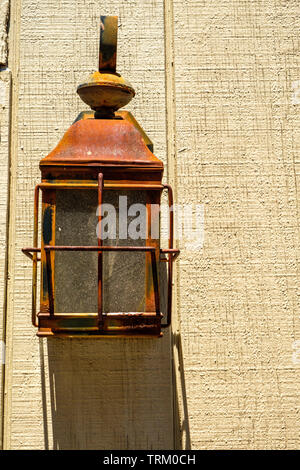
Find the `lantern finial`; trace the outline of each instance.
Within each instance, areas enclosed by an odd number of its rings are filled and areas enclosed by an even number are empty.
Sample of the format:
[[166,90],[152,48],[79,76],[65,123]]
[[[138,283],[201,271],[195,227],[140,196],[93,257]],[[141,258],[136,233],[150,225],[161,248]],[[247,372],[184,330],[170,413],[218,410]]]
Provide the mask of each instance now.
[[83,101],[96,111],[95,118],[113,118],[115,111],[129,103],[136,93],[130,83],[124,79],[121,75],[116,72],[116,60],[118,21],[118,17],[114,16],[100,16],[100,36],[99,59],[99,70],[91,74],[87,83],[78,86],[77,92]]

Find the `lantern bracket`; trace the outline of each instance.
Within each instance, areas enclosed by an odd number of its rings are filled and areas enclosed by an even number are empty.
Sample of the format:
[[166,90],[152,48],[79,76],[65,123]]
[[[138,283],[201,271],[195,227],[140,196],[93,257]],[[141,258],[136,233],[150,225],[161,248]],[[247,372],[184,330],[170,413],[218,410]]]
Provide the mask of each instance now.
[[99,56],[99,64],[98,71],[109,71],[112,73],[116,73],[116,65],[117,45],[118,23],[118,16],[100,16],[100,33]]

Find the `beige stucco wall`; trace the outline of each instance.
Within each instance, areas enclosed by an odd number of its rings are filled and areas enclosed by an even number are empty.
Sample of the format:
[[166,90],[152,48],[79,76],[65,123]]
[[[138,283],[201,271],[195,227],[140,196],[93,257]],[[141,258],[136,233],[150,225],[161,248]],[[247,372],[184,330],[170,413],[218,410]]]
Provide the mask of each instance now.
[[[8,23],[9,1],[5,0],[0,2],[0,307],[1,311],[0,316],[0,413],[1,419],[3,414],[3,387],[5,371],[5,321],[6,301],[7,258],[8,209],[9,175],[9,147],[10,113],[11,75],[10,71],[7,66],[7,35]],[[0,426],[0,442],[2,439],[2,426]]]
[[[8,276],[0,286],[2,295],[7,294],[6,357],[4,423],[4,447],[16,449],[37,448],[154,448],[191,447],[196,449],[217,448],[299,448],[300,435],[299,360],[294,348],[300,337],[299,299],[299,222],[297,189],[299,169],[299,47],[300,5],[297,1],[257,0],[191,1],[161,0],[85,1],[15,0],[11,5],[9,64],[12,73],[10,157],[9,237],[8,256]],[[155,152],[166,164],[166,179],[174,185],[177,203],[204,204],[204,243],[202,249],[194,250],[180,239],[181,256],[176,265],[173,340],[167,333],[162,340],[85,341],[81,340],[38,340],[30,323],[31,295],[31,264],[19,251],[32,240],[33,187],[39,179],[38,161],[51,149],[84,106],[74,91],[88,71],[97,66],[98,31],[99,13],[120,16],[118,69],[134,84],[137,94],[129,108],[155,143]],[[0,207],[2,226],[6,216],[6,201]],[[4,155],[8,155],[8,142],[1,142]],[[0,167],[7,170],[5,157]]]
[[293,91],[300,72],[299,40],[300,4],[296,1],[248,1],[175,2],[175,48],[177,127],[177,156],[178,200],[204,203],[205,221],[205,238],[202,253],[182,252],[179,270],[179,299],[185,375],[191,441],[194,448],[299,448],[300,440],[299,389],[300,367],[292,359],[294,341],[300,339],[299,294],[299,221],[297,183],[297,171],[299,159],[299,104]]

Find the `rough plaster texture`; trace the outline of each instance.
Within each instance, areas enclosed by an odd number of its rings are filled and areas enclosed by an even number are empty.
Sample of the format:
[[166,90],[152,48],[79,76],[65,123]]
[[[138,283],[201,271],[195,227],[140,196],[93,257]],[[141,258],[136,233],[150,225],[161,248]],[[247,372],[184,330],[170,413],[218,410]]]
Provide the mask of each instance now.
[[[174,438],[186,448],[299,448],[299,363],[292,361],[293,343],[300,338],[299,297],[299,221],[297,189],[299,182],[299,117],[298,83],[300,79],[299,46],[300,6],[297,1],[204,0],[128,1],[119,2],[23,0],[21,10],[15,9],[13,14],[20,17],[20,38],[16,34],[20,55],[20,76],[15,63],[14,71],[20,91],[15,90],[15,123],[18,132],[12,145],[13,171],[11,182],[15,190],[11,196],[11,224],[10,279],[8,285],[8,359],[6,379],[5,448],[172,448],[172,399],[170,339],[167,335],[162,341],[110,341],[37,340],[30,325],[31,265],[20,253],[20,247],[31,243],[33,186],[39,179],[38,160],[52,148],[79,111],[84,109],[74,92],[83,75],[96,65],[98,16],[100,12],[120,15],[119,70],[135,85],[137,95],[130,108],[155,143],[156,154],[167,163],[165,140],[167,128],[169,157],[175,152],[174,135],[177,147],[177,157],[168,162],[169,178],[175,186],[179,203],[203,203],[205,207],[205,239],[202,251],[194,252],[181,243],[182,252],[177,271],[177,305],[181,332],[174,335],[177,364],[175,404],[180,413]],[[164,6],[167,12],[174,8],[174,21],[163,17]],[[166,69],[163,50],[164,34],[167,42]],[[171,36],[173,22],[174,43]]]
[[5,327],[4,321],[6,282],[6,256],[7,234],[7,218],[8,196],[9,164],[9,132],[10,106],[10,97],[11,75],[8,69],[0,71],[0,189],[0,274],[0,356],[0,417],[2,413],[3,378],[5,355],[5,337],[4,333]]
[[298,185],[300,106],[294,96],[293,83],[300,78],[299,42],[300,6],[298,1],[184,1],[174,0],[174,11],[177,129],[177,184],[178,200],[182,203],[203,203],[205,212],[205,238],[202,252],[183,251],[179,263],[180,290],[179,295],[185,378],[191,443],[193,448],[272,448],[276,449],[299,448],[300,440],[299,388],[300,368],[292,360],[293,342],[300,339],[299,296],[299,240]]

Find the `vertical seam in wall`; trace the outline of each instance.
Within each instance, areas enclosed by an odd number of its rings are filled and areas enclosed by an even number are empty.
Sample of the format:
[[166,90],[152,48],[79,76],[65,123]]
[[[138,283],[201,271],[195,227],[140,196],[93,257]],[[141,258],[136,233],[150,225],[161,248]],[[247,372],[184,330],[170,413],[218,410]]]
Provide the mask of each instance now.
[[9,139],[9,168],[8,213],[7,244],[7,262],[6,285],[6,307],[4,329],[6,350],[5,361],[3,409],[2,445],[3,449],[10,449],[10,428],[12,368],[13,347],[12,343],[13,315],[14,311],[13,307],[15,250],[15,240],[16,192],[17,162],[18,137],[17,133],[18,121],[19,71],[19,49],[20,27],[21,0],[13,0],[10,5],[10,28],[8,40],[9,49],[8,62],[11,72],[10,118]]
[[9,162],[8,162],[7,185],[7,195],[6,218],[5,252],[4,279],[4,290],[3,294],[4,296],[3,307],[2,316],[3,314],[2,323],[2,335],[1,339],[4,346],[4,361],[1,365],[2,370],[1,377],[2,382],[0,402],[1,407],[0,410],[0,449],[3,449],[4,421],[4,402],[5,392],[4,394],[5,386],[6,362],[6,326],[7,320],[6,316],[7,308],[7,294],[8,272],[8,251],[9,229],[9,221],[10,207],[9,203],[10,193],[10,145],[11,123],[11,108],[12,94],[11,90],[12,86],[12,79],[10,73],[9,88],[9,95],[8,104],[9,108],[8,127],[8,156]]
[[[7,197],[6,208],[5,251],[4,270],[3,274],[4,276],[3,295],[4,297],[3,302],[2,319],[1,348],[3,348],[2,352],[2,360],[4,355],[4,360],[1,364],[1,386],[0,409],[0,449],[3,450],[3,439],[4,417],[4,390],[6,367],[5,361],[6,333],[6,317],[7,295],[8,249],[8,232],[9,210],[9,183],[10,179],[9,164],[8,160],[7,181]],[[10,158],[10,141],[11,119],[11,87],[12,83],[11,74],[9,72],[9,79],[8,118],[8,151],[7,153],[9,161]],[[8,50],[8,35],[10,16],[10,2],[9,0],[6,21],[6,33],[7,31],[6,46]],[[7,70],[10,72],[6,62],[0,65],[1,71]]]
[[165,16],[164,24],[165,32],[165,63],[166,103],[166,118],[167,156],[167,171],[168,183],[174,185],[173,191],[176,201],[176,195],[177,191],[176,184],[177,177],[176,164],[176,117],[175,94],[174,54],[174,37],[173,24],[174,20],[173,15],[173,0],[165,0],[164,16]]
[[[7,283],[8,261],[8,234],[9,212],[9,193],[10,171],[9,169],[10,165],[10,141],[11,119],[11,87],[12,83],[11,74],[6,62],[0,65],[1,72],[5,70],[9,71],[9,78],[8,117],[7,125],[8,127],[8,141],[7,156],[8,160],[7,173],[7,192],[6,211],[5,248],[5,255],[3,276],[4,276],[3,292],[4,300],[3,298],[2,323],[1,344],[3,345],[2,358],[4,360],[1,364],[1,386],[0,409],[0,449],[3,449],[3,438],[4,416],[4,390],[6,367],[5,361],[6,335],[6,317],[7,295]],[[7,31],[6,46],[8,50],[8,35],[10,16],[10,2],[8,2],[8,8],[6,22],[6,33]]]
[[[174,46],[174,15],[173,0],[164,0],[164,19],[165,53],[165,82],[166,104],[166,135],[167,157],[167,175],[168,183],[172,185],[174,196],[174,202],[177,202],[177,189],[176,140],[176,101],[174,55],[175,57]],[[178,366],[177,355],[175,354],[176,340],[180,325],[178,302],[178,275],[176,267],[176,263],[174,263],[173,274],[173,300],[172,325],[172,343],[171,341],[172,352],[173,380],[172,378],[173,388],[173,443],[174,449],[178,448],[180,439],[180,429],[178,429],[177,408],[177,386],[176,373]]]

